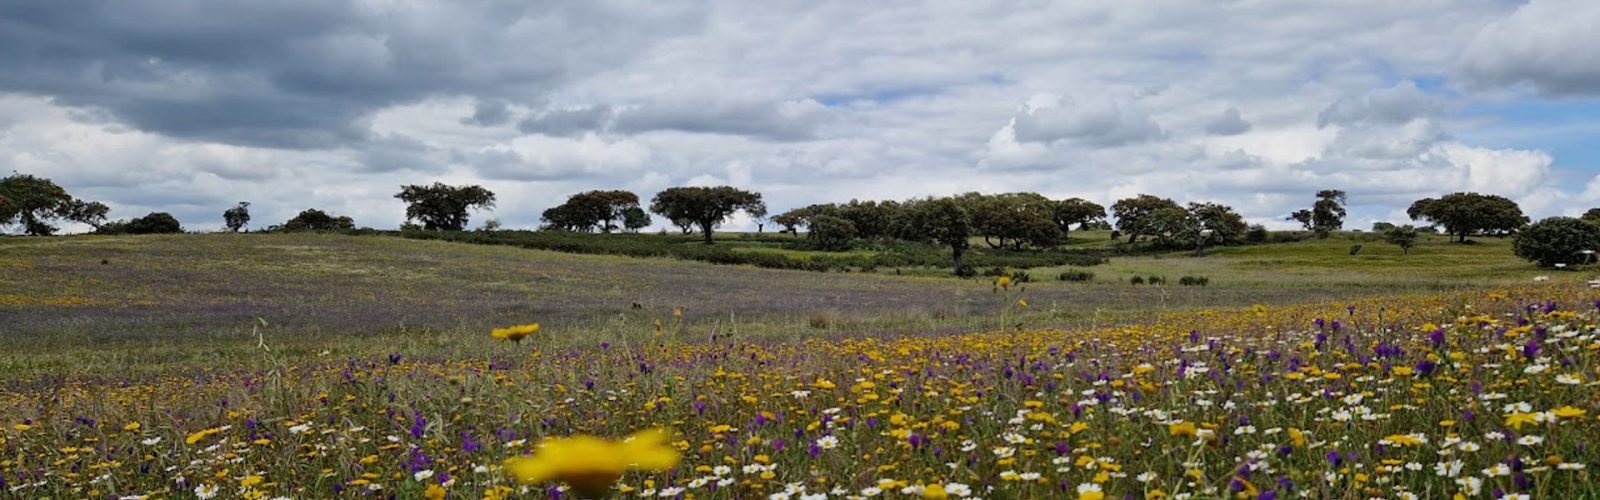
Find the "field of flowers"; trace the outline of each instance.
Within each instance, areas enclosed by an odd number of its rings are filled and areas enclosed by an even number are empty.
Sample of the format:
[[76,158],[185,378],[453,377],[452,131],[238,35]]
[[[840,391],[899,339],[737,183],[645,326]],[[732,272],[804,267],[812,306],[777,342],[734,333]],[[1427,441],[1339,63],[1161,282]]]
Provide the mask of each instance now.
[[[1589,465],[1600,466],[1592,441],[1600,430],[1600,333],[1597,294],[1586,288],[1546,285],[1512,289],[1171,313],[1137,324],[1077,331],[1026,330],[941,336],[891,336],[787,342],[711,342],[673,339],[672,316],[628,341],[576,347],[544,345],[551,328],[526,327],[493,331],[501,349],[481,359],[416,360],[400,355],[337,361],[282,361],[263,348],[266,370],[209,370],[180,374],[13,382],[0,392],[0,496],[20,498],[445,498],[588,497],[695,498],[1574,498],[1595,496]],[[1027,298],[1003,287],[995,292],[1025,306]]]

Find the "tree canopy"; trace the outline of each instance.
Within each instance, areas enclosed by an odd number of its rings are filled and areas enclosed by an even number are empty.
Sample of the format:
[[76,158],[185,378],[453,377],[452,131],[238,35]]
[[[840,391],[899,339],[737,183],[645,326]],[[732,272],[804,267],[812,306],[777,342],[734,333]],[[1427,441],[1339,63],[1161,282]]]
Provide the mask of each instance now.
[[40,236],[53,234],[60,229],[54,224],[63,221],[81,222],[98,228],[108,215],[109,209],[105,204],[75,199],[64,189],[48,179],[27,174],[16,173],[0,180],[0,226],[19,225],[25,234]]
[[930,242],[950,247],[956,275],[970,275],[970,270],[964,265],[964,256],[969,246],[969,240],[973,231],[972,218],[966,208],[965,204],[953,198],[933,198],[911,202],[907,205],[905,223],[902,227],[901,238],[913,241]]
[[232,232],[237,232],[247,225],[251,217],[249,211],[250,202],[241,201],[236,205],[224,211],[223,215],[225,224],[225,228]]
[[703,234],[704,243],[713,244],[713,231],[735,213],[742,211],[753,217],[764,217],[767,209],[759,193],[741,190],[728,186],[712,187],[673,187],[662,191],[653,198],[650,208],[652,212],[667,218],[681,227],[698,226]]
[[1469,236],[1480,234],[1509,234],[1527,224],[1528,220],[1515,202],[1497,195],[1487,195],[1471,192],[1459,192],[1436,198],[1428,198],[1416,201],[1408,208],[1407,213],[1413,220],[1426,220],[1435,225],[1442,227],[1446,233],[1456,236],[1458,242],[1466,242]]
[[[1112,207],[1113,214],[1116,219],[1115,227],[1124,234],[1128,236],[1128,243],[1135,243],[1140,236],[1157,234],[1162,228],[1159,226],[1170,224],[1158,224],[1158,219],[1152,216],[1162,209],[1173,209],[1183,213],[1183,208],[1173,200],[1146,194],[1140,194],[1135,197],[1118,200]],[[1170,211],[1164,219],[1172,219]]]
[[1552,267],[1558,264],[1587,263],[1592,257],[1592,253],[1600,249],[1600,227],[1576,218],[1564,217],[1551,217],[1534,223],[1518,233],[1513,242],[1513,250],[1516,255],[1533,262],[1542,267]]
[[183,231],[180,223],[171,213],[161,212],[152,212],[145,216],[124,221],[118,221],[105,224],[99,227],[95,233],[99,234],[160,234],[179,233]]
[[490,191],[478,185],[452,186],[437,182],[431,185],[404,185],[395,197],[407,203],[406,217],[408,221],[420,221],[426,230],[438,230],[459,231],[464,229],[469,221],[468,211],[475,209],[493,208],[496,196]]
[[596,190],[571,195],[564,204],[545,210],[542,217],[546,228],[569,231],[591,232],[597,229],[602,232],[609,233],[621,227],[617,224],[626,222],[626,212],[631,209],[638,209],[639,199],[637,195],[629,191],[617,190]]
[[286,231],[337,231],[354,229],[354,220],[347,216],[336,216],[318,209],[306,209],[282,225],[279,229]]
[[1344,205],[1347,201],[1347,194],[1341,190],[1324,190],[1316,192],[1316,199],[1311,208],[1295,211],[1285,219],[1300,222],[1305,229],[1314,232],[1320,237],[1325,238],[1333,232],[1341,229],[1347,213]]

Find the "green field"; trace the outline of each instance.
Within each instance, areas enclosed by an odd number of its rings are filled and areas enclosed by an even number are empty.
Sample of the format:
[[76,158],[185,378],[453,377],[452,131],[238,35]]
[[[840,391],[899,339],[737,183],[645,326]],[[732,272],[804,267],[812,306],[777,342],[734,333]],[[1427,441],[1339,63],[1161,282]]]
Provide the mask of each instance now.
[[[874,272],[817,272],[773,270],[668,259],[569,254],[502,246],[326,234],[207,234],[197,235],[0,239],[0,373],[7,376],[97,374],[108,370],[142,372],[257,360],[263,343],[279,355],[297,358],[360,356],[388,353],[447,359],[472,355],[490,344],[483,333],[497,326],[540,321],[552,343],[571,345],[640,341],[656,335],[654,321],[664,320],[666,333],[687,340],[777,340],[886,334],[903,335],[991,330],[1021,324],[1036,327],[1083,327],[1137,320],[1159,311],[1288,303],[1376,294],[1409,293],[1528,282],[1545,273],[1557,281],[1580,281],[1587,273],[1541,271],[1510,255],[1509,241],[1489,238],[1468,246],[1430,237],[1404,256],[1393,246],[1369,241],[1357,256],[1348,255],[1357,234],[1293,243],[1210,249],[1200,258],[1185,252],[1112,258],[1107,264],[1083,268],[1096,274],[1092,283],[1056,282],[1062,267],[1032,269],[1021,294],[1030,307],[1012,308],[1013,295],[996,293],[989,277],[961,281],[933,268],[878,269]],[[778,251],[729,236],[723,244],[745,251]],[[1128,285],[1133,275],[1166,277],[1166,286]],[[1176,286],[1181,276],[1207,276],[1209,287]]]

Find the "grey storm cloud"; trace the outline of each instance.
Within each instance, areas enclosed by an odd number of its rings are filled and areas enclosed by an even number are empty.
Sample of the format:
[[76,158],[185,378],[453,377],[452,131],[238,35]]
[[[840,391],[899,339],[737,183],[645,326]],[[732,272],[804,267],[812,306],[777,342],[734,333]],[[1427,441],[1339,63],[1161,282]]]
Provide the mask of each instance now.
[[[68,0],[60,1],[0,0],[0,90],[47,96],[65,105],[101,108],[137,128],[176,137],[224,143],[285,148],[327,148],[366,138],[358,119],[378,109],[441,94],[532,99],[565,82],[612,67],[638,55],[647,41],[698,27],[698,8],[627,2],[551,2],[497,1],[377,4],[324,0]],[[497,120],[491,109],[481,119]]]
[[1059,106],[1042,108],[1023,113],[1016,117],[1015,132],[1018,142],[1050,142],[1060,140],[1067,140],[1095,147],[1113,147],[1151,140],[1164,136],[1165,132],[1149,115],[1131,104],[1118,102],[1110,99],[1098,99],[1085,102],[1068,101]]
[[1243,119],[1238,109],[1229,107],[1225,112],[1208,122],[1205,127],[1206,132],[1215,135],[1220,135],[1224,136],[1241,134],[1251,129],[1251,124],[1247,121]]
[[1412,81],[1405,81],[1388,88],[1374,90],[1358,97],[1340,99],[1322,110],[1317,117],[1318,127],[1347,124],[1403,124],[1414,119],[1433,117],[1444,111],[1445,105],[1441,98],[1423,92]]
[[613,109],[605,104],[571,109],[554,109],[545,111],[536,116],[527,117],[518,124],[518,128],[525,133],[567,137],[580,135],[586,132],[602,130],[609,126],[610,121],[614,115]]
[[707,97],[656,102],[619,112],[613,125],[614,130],[629,133],[668,130],[685,132],[752,136],[778,140],[805,140],[815,138],[819,128],[834,114],[816,101],[810,99],[784,102],[764,101],[747,101]]

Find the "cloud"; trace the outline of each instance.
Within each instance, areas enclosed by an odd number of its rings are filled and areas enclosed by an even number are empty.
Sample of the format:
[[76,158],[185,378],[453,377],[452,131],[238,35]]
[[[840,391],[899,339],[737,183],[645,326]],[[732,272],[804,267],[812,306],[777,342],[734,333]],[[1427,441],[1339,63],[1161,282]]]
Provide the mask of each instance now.
[[[647,198],[661,188],[688,183],[732,183],[761,191],[775,211],[816,202],[1023,190],[1109,202],[1138,192],[1232,204],[1252,220],[1276,226],[1316,190],[1333,187],[1350,191],[1352,220],[1383,219],[1414,199],[1468,188],[1514,196],[1533,210],[1564,211],[1581,200],[1592,151],[1540,142],[1546,127],[1531,110],[1553,98],[1592,96],[1593,34],[1579,27],[1595,8],[1588,2],[1397,2],[1374,0],[1310,3],[1177,3],[1153,0],[1042,3],[1025,9],[986,1],[895,5],[842,1],[760,3],[713,0],[666,4],[617,0],[555,4],[502,0],[431,2],[419,0],[88,0],[61,2],[0,1],[0,166],[52,177],[75,193],[112,204],[115,218],[165,207],[205,228],[235,201],[252,200],[259,220],[279,222],[310,206],[353,216],[359,224],[393,228],[403,215],[393,193],[400,184],[428,182],[481,183],[502,195],[495,215],[513,227],[535,227],[540,211],[575,191],[626,188]],[[1577,131],[1600,127],[1600,119],[1576,116],[1558,126]]]
[[1600,3],[1587,0],[1533,0],[1515,10],[1510,16],[1482,27],[1470,41],[1462,56],[1461,71],[1478,84],[1492,86],[1527,84],[1543,94],[1553,96],[1600,96],[1600,30],[1595,19],[1600,19]]
[[1237,108],[1230,107],[1220,115],[1205,124],[1205,130],[1208,134],[1225,136],[1242,134],[1250,130],[1251,124],[1242,118]]
[[1100,98],[1082,100],[1062,99],[1060,103],[1030,109],[1016,116],[1011,129],[1019,142],[1043,142],[1068,141],[1087,147],[1114,147],[1161,138],[1166,133],[1146,113],[1130,102],[1119,102],[1112,99]]
[[751,101],[706,96],[683,100],[661,100],[618,112],[613,128],[622,133],[637,133],[666,130],[697,133],[743,135],[778,140],[806,140],[815,138],[819,129],[833,113],[814,99],[804,99],[773,102]]

